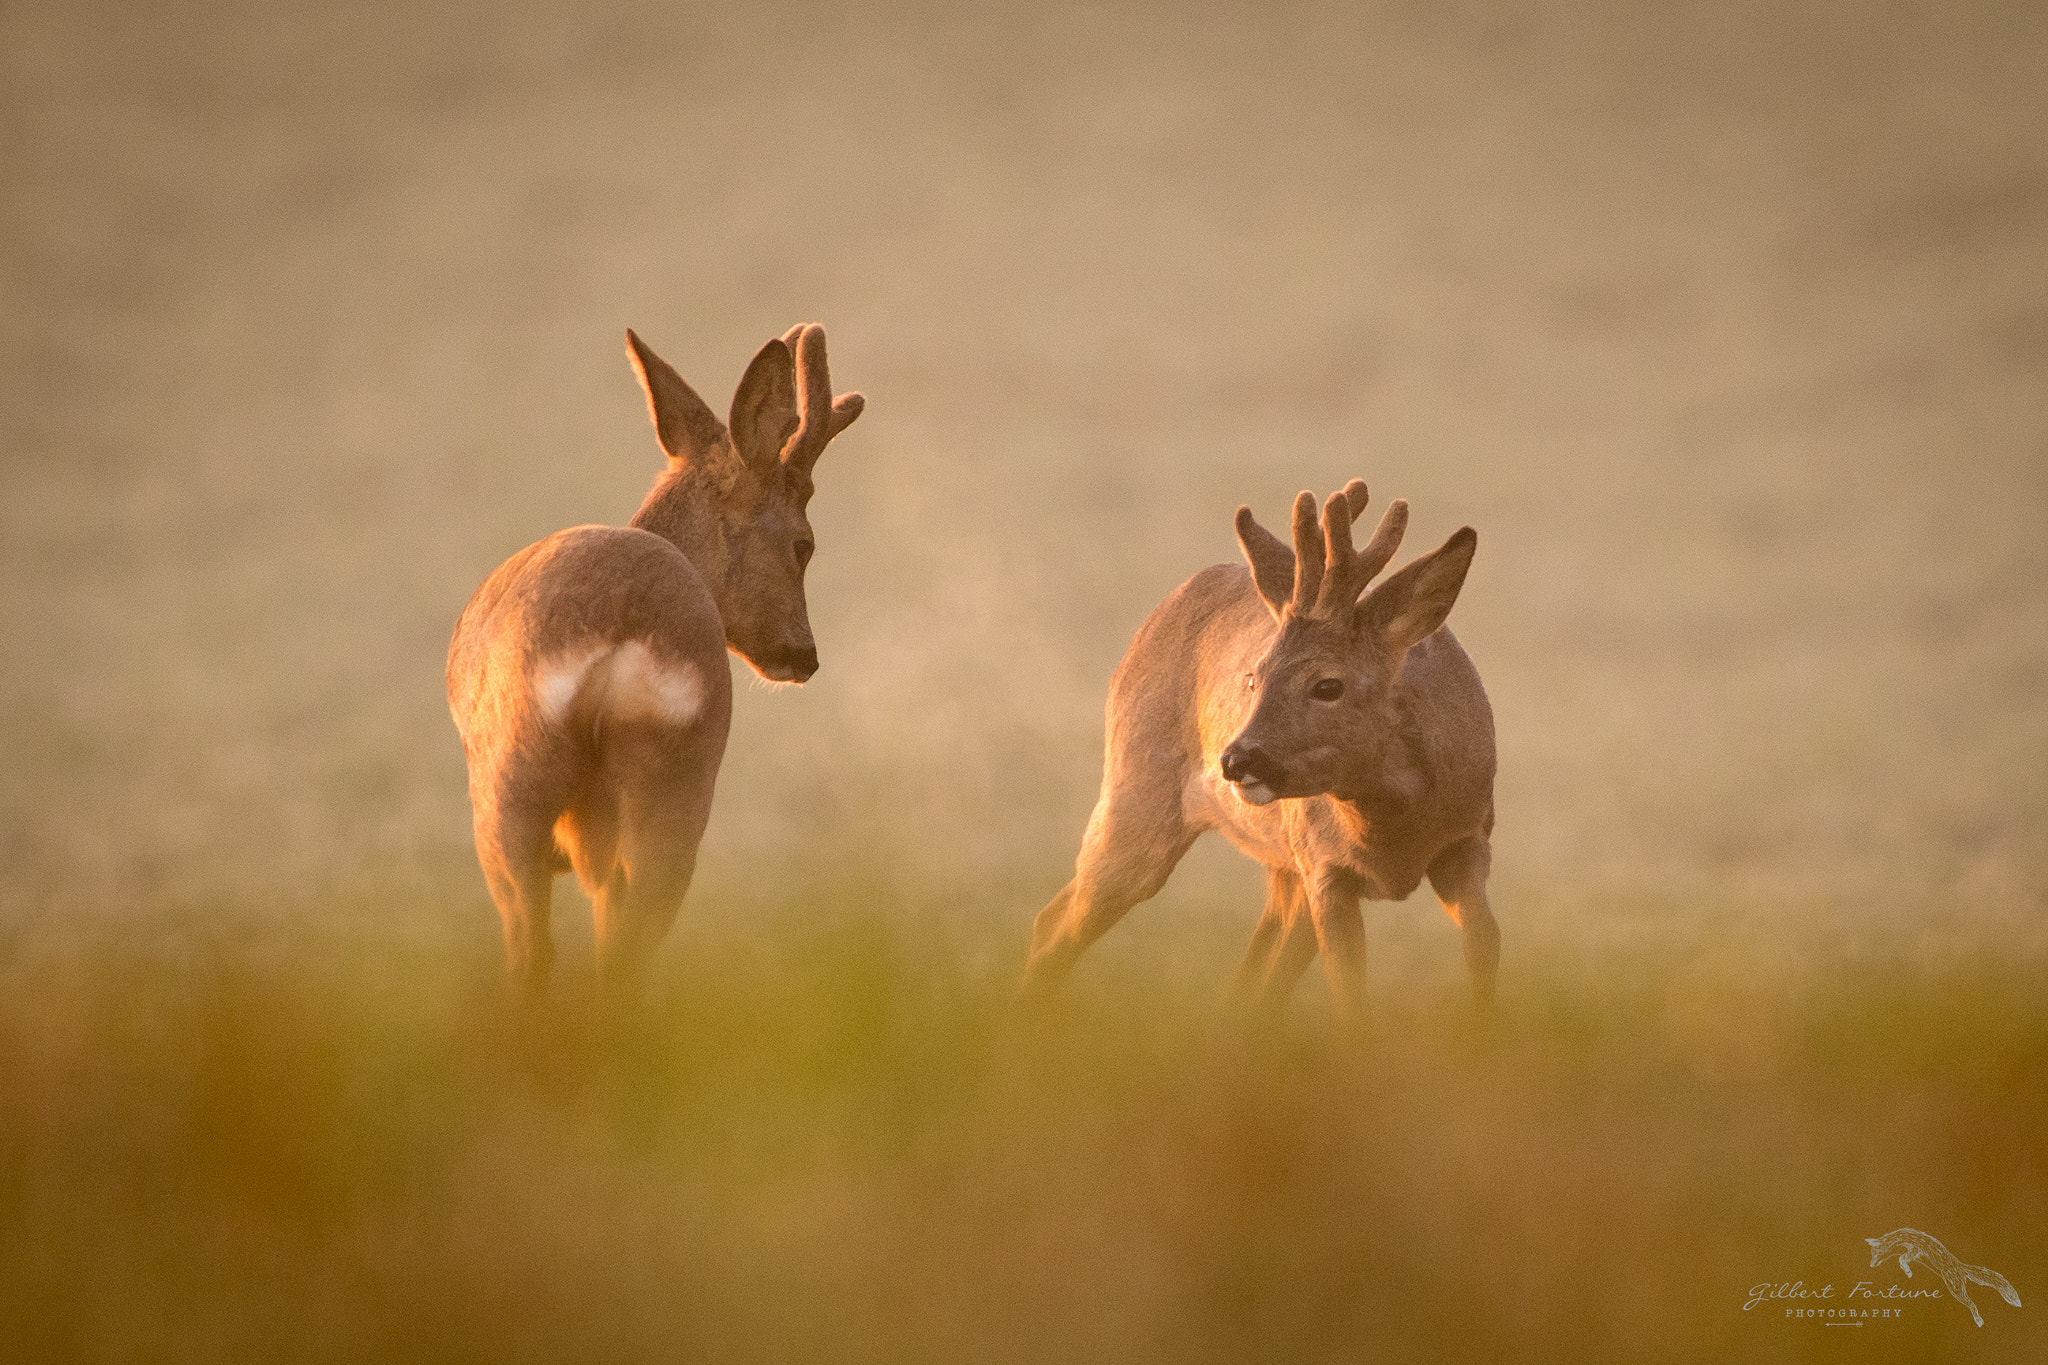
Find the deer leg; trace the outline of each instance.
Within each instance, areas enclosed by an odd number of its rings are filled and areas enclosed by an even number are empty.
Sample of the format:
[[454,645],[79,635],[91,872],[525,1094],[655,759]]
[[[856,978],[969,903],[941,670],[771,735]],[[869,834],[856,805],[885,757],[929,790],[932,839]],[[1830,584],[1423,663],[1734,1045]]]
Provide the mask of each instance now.
[[1441,852],[1428,869],[1428,878],[1447,915],[1462,931],[1464,952],[1476,1004],[1483,1010],[1493,1006],[1500,947],[1500,933],[1485,892],[1490,866],[1490,843],[1483,837],[1475,836],[1457,841]]
[[1135,906],[1158,892],[1201,830],[1187,828],[1176,808],[1151,821],[1133,821],[1131,810],[1112,810],[1106,797],[1091,819],[1076,866],[1076,876],[1036,917],[1025,977],[1026,991],[1042,990],[1065,978],[1080,954]]
[[689,884],[688,872],[677,876],[664,869],[651,876],[645,867],[637,880],[622,866],[595,897],[595,943],[600,980],[607,992],[629,996],[637,994],[658,943],[673,921]]
[[1315,958],[1319,948],[1316,930],[1304,895],[1298,898],[1290,916],[1285,935],[1276,948],[1262,984],[1263,1007],[1276,1015],[1286,1005],[1301,978]]
[[1256,1002],[1262,1013],[1275,1014],[1283,1007],[1317,951],[1317,940],[1300,878],[1289,869],[1268,868],[1268,902],[1232,989],[1239,999]]
[[1243,960],[1233,981],[1232,994],[1246,998],[1264,981],[1275,949],[1284,938],[1292,896],[1292,874],[1282,869],[1268,867],[1266,902]]
[[605,989],[628,995],[636,993],[658,944],[673,923],[693,877],[696,848],[694,842],[680,843],[651,858],[626,857],[594,898],[594,927],[598,972]]
[[[1071,879],[1034,918],[1031,943],[1031,962],[1036,962],[1040,953],[1061,935],[1072,902],[1076,881]],[[1027,983],[1033,968],[1027,964]]]
[[606,771],[618,790],[617,859],[594,898],[594,926],[599,975],[606,989],[632,994],[644,976],[654,950],[672,924],[693,878],[697,853],[710,813],[717,764],[692,753],[693,732],[607,735]]
[[475,822],[476,850],[492,897],[500,915],[509,972],[515,983],[529,994],[537,994],[545,983],[554,955],[550,929],[550,916],[555,857],[549,823],[486,815],[480,810]]
[[1325,970],[1340,1017],[1350,1026],[1361,1026],[1365,1020],[1365,984],[1366,944],[1358,892],[1341,877],[1325,874],[1311,882],[1307,894],[1309,915],[1313,924],[1316,945],[1323,956]]

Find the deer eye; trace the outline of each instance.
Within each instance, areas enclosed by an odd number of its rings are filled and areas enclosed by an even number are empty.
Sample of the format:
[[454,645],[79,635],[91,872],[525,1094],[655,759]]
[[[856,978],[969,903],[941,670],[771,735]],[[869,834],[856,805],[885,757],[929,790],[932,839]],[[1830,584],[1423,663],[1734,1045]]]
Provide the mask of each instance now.
[[1320,701],[1333,702],[1342,696],[1344,689],[1343,681],[1335,678],[1325,678],[1315,683],[1310,690],[1313,698]]
[[815,547],[814,542],[808,539],[801,539],[794,543],[794,552],[796,560],[800,567],[806,566],[814,554]]

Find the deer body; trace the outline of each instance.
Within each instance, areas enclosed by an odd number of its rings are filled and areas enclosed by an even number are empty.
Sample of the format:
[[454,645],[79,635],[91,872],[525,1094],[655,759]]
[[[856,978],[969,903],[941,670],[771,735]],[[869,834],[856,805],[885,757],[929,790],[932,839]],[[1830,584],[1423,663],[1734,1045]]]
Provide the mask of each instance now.
[[1253,567],[1214,565],[1185,582],[1144,622],[1113,678],[1107,703],[1104,782],[1070,883],[1036,919],[1028,979],[1043,984],[1064,974],[1081,951],[1133,906],[1157,892],[1195,839],[1212,828],[1268,870],[1268,902],[1238,977],[1238,989],[1277,1008],[1320,951],[1341,1009],[1362,1010],[1364,947],[1360,899],[1404,899],[1427,877],[1462,932],[1476,994],[1491,999],[1499,935],[1485,896],[1495,760],[1491,713],[1476,670],[1442,620],[1461,584],[1473,541],[1468,530],[1366,594],[1367,583],[1391,557],[1406,523],[1405,504],[1396,503],[1363,555],[1351,550],[1348,527],[1366,504],[1362,483],[1331,498],[1318,537],[1313,498],[1297,501],[1294,555],[1240,511],[1239,530]]
[[858,393],[831,400],[822,329],[812,326],[767,343],[741,380],[728,430],[670,368],[628,332],[629,355],[640,376],[669,466],[628,527],[580,526],[557,533],[513,555],[483,582],[463,612],[450,643],[448,698],[467,758],[478,857],[501,918],[511,973],[530,988],[544,980],[552,957],[549,917],[553,877],[571,869],[594,901],[600,969],[609,977],[632,975],[665,931],[691,882],[732,715],[728,649],[773,681],[802,682],[818,667],[802,586],[812,543],[805,514],[816,457],[864,406]]

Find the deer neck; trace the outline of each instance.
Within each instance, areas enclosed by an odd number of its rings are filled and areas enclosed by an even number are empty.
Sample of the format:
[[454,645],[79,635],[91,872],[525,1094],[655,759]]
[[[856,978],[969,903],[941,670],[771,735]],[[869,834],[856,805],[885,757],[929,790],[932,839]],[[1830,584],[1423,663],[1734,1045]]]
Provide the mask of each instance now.
[[656,534],[674,544],[698,572],[713,597],[723,620],[731,620],[731,558],[718,493],[705,485],[703,477],[689,470],[666,477],[655,486],[628,525]]
[[1431,781],[1426,742],[1406,696],[1397,694],[1390,716],[1390,736],[1376,767],[1364,775],[1355,787],[1338,794],[1342,804],[1368,824],[1396,823],[1429,792]]

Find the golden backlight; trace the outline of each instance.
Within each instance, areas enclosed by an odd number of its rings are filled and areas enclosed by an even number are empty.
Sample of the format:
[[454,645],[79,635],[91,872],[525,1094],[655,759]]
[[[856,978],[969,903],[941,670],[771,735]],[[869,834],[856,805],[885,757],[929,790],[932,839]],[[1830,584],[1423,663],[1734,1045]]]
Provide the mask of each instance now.
[[[320,6],[16,0],[0,23],[0,1358],[161,1360],[1561,1361],[2048,1358],[2048,81],[2048,24],[2026,4],[689,5],[606,0]],[[1013,1007],[1033,914],[1063,885],[1099,782],[1104,686],[1135,628],[1176,583],[1236,554],[1235,507],[1282,526],[1292,497],[1357,477],[1414,509],[1403,562],[1469,523],[1480,542],[1451,621],[1491,695],[1501,754],[1490,896],[1503,933],[1497,1028],[1474,1026],[1456,930],[1428,896],[1367,906],[1367,1038],[1341,1038],[1314,976],[1281,1024],[1248,1029],[1222,1002],[1263,896],[1257,868],[1212,840],[1080,964],[1068,995],[1034,1016]],[[619,338],[632,325],[708,395],[796,319],[830,326],[834,374],[869,405],[818,470],[807,603],[822,667],[803,688],[743,686],[696,880],[639,1012],[599,1012],[583,903],[560,881],[554,993],[533,1013],[511,1009],[441,674],[456,613],[493,565],[559,527],[627,520],[664,464]],[[2026,1306],[1923,1298],[1861,1326],[1746,1305],[1759,1285],[1927,1287],[1865,1244],[1906,1227],[2007,1278]]]

